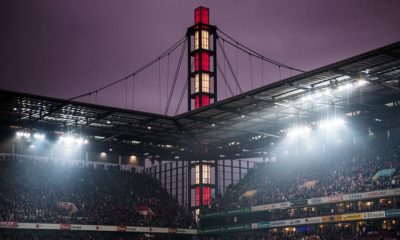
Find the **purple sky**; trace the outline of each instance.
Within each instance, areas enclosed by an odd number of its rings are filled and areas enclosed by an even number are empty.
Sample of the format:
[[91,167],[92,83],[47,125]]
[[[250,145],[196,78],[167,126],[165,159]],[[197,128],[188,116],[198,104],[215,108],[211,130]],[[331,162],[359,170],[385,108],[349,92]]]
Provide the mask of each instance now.
[[[124,76],[156,57],[185,34],[187,27],[193,24],[193,9],[202,5],[210,8],[211,24],[215,25],[241,42],[266,56],[304,70],[314,69],[400,40],[400,1],[396,0],[323,1],[317,0],[287,1],[289,0],[263,1],[193,1],[183,0],[159,1],[97,0],[66,1],[57,0],[25,1],[0,0],[0,69],[1,75],[0,88],[60,98],[69,98],[100,87]],[[163,112],[165,107],[167,86],[171,86],[172,78],[177,62],[177,53],[170,58],[169,80],[167,80],[167,60],[161,61],[161,97],[159,97],[159,68],[157,64],[135,80],[135,109],[144,111]],[[119,107],[126,107],[125,83],[98,94],[97,103]],[[257,60],[253,60],[253,87],[278,80],[275,69],[265,67],[265,79],[261,80],[261,65]],[[240,55],[238,71],[241,83],[247,91],[250,87],[249,72],[249,56]],[[174,104],[179,96],[186,73],[186,58],[175,93]],[[132,108],[132,84],[128,81],[128,107]],[[227,47],[233,65],[235,65],[235,51]],[[219,95],[223,98],[229,95],[222,85]],[[186,103],[185,97],[181,111],[185,111]],[[175,110],[176,105],[172,104],[171,115]],[[80,101],[89,101],[86,97]]]

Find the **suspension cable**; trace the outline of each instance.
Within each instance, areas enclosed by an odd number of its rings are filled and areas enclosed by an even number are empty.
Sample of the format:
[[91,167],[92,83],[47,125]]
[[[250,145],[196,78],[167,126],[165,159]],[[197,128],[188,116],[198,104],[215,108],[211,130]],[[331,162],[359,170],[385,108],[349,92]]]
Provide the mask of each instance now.
[[304,73],[305,71],[292,67],[272,59],[264,56],[256,51],[251,49],[240,43],[230,36],[224,32],[219,29],[216,30],[221,33],[229,39],[226,39],[221,36],[218,37],[224,40],[229,44],[235,47],[244,52],[252,55],[256,57],[272,64],[280,66],[285,68],[294,70],[300,72]]
[[225,50],[222,45],[218,37],[217,41],[222,51],[223,55],[227,62],[229,68],[233,77],[240,92],[241,93],[243,93],[243,91],[237,78],[236,74],[235,74],[233,69],[227,56]]
[[159,84],[158,88],[159,87],[158,91],[159,99],[159,114],[161,114],[161,110],[162,106],[161,107],[162,102],[161,97],[161,60],[159,60],[158,63],[158,86]]
[[106,85],[97,89],[68,99],[69,100],[73,100],[79,98],[80,98],[89,94],[98,92],[107,88],[123,81],[126,79],[135,75],[146,69],[158,61],[159,61],[170,53],[174,51],[176,49],[181,45],[186,42],[186,36],[185,36],[172,45],[172,46],[165,51],[158,57],[149,62],[141,67],[135,71],[131,73],[126,76]]
[[175,115],[177,115],[181,106],[181,104],[183,100],[184,95],[188,87],[188,81],[185,81],[185,84],[183,89],[182,90],[180,97],[175,113]]
[[125,102],[125,108],[128,109],[128,79],[125,79],[125,99],[126,97]]
[[222,77],[224,81],[226,86],[225,89],[228,88],[228,89],[231,94],[231,96],[234,96],[235,95],[228,81],[219,64],[217,62],[217,67],[220,72],[219,72]]
[[135,94],[135,75],[132,75],[132,110],[134,110],[134,106],[135,102],[134,100]]
[[[223,68],[223,74],[226,74],[226,61],[224,57]],[[226,99],[227,97],[227,88],[226,83],[224,89],[224,95]],[[225,42],[223,42],[223,46],[225,49]]]
[[252,64],[252,57],[251,59],[252,55],[250,53],[249,56],[249,63],[250,67],[249,65],[250,70],[250,74],[251,84],[251,89],[253,89],[253,79]]
[[171,87],[171,89],[167,102],[165,112],[164,114],[167,115],[171,101],[172,97],[175,87],[176,83],[180,70],[180,68],[182,61],[187,42],[185,41],[182,48],[179,59],[177,67],[175,74],[173,83]]
[[261,60],[261,74],[262,82],[262,86],[264,86],[264,61]]

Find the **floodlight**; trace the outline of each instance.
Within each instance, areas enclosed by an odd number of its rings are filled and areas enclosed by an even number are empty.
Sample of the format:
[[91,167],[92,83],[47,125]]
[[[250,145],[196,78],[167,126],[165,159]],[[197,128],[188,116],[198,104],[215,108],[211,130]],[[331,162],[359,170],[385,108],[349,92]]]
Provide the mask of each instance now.
[[312,95],[316,98],[318,98],[322,96],[322,93],[320,92],[316,92]]
[[329,96],[333,95],[332,94],[332,90],[329,88],[328,88],[324,91],[324,95]]
[[335,120],[335,125],[338,126],[344,125],[345,121],[341,118],[339,118]]
[[345,87],[344,85],[340,85],[337,87],[337,91],[342,91],[346,88]]
[[337,128],[343,126],[345,123],[344,119],[340,118],[335,118],[337,119],[332,119],[324,120],[320,121],[319,126],[320,129],[328,129]]
[[364,79],[362,78],[358,80],[356,84],[358,85],[356,86],[360,86],[358,87],[363,86],[367,84],[367,81]]
[[305,134],[309,134],[311,132],[311,128],[307,126],[305,126],[301,129],[301,133]]
[[297,127],[289,130],[287,134],[288,136],[292,137],[296,137],[300,135],[306,135],[310,133],[311,132],[311,128],[307,126],[302,126],[304,127]]
[[67,143],[73,143],[75,139],[73,138],[75,137],[69,136],[68,136],[63,140]]
[[289,153],[288,150],[284,150],[284,154],[288,154]]
[[41,140],[42,140],[46,137],[44,136],[46,135],[38,133],[34,133],[33,135],[34,139]]
[[352,83],[346,83],[344,87],[346,88],[344,89],[350,89],[354,86],[353,85]]

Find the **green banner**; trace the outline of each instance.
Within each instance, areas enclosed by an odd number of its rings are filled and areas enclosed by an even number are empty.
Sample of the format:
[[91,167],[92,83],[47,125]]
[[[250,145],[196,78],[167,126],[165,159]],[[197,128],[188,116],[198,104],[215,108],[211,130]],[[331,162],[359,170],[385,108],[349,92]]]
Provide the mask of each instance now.
[[269,228],[270,227],[270,223],[268,222],[258,222],[256,226],[258,227],[256,228]]

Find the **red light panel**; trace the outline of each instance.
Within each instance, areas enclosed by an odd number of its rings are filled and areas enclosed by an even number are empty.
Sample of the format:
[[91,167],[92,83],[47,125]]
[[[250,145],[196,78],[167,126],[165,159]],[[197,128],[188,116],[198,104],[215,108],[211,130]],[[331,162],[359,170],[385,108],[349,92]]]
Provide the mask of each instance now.
[[206,52],[202,52],[202,67],[203,68],[199,69],[199,55],[197,52],[194,56],[194,60],[195,70],[196,71],[202,70],[209,71],[209,65],[210,67],[209,60],[209,54]]
[[202,52],[202,70],[210,71],[209,70],[209,54],[206,52]]
[[[209,206],[211,203],[211,187],[207,186],[203,186],[203,206]],[[200,189],[201,188],[197,187],[195,189],[195,206],[198,207],[200,202]]]
[[210,104],[210,97],[207,95],[203,95],[202,98],[202,106],[200,106],[200,97],[198,96],[195,97],[195,109],[199,109],[198,108],[206,106]]
[[195,9],[195,24],[201,23],[204,24],[209,24],[209,9],[204,7],[199,7]]

